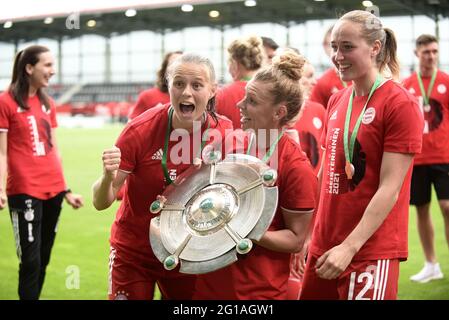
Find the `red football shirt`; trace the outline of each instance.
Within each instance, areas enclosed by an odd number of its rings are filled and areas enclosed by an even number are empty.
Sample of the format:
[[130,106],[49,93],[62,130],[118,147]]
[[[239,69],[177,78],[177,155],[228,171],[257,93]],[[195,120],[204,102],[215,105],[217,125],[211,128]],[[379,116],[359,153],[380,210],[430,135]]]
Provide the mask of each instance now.
[[129,116],[129,120],[133,119],[142,113],[160,103],[163,104],[170,102],[170,98],[168,93],[162,92],[159,88],[155,87],[146,90],[140,93],[137,101]]
[[[422,153],[415,156],[414,165],[436,164],[449,163],[449,91],[449,75],[441,71],[438,71],[431,94],[430,93],[429,107],[424,108],[422,94],[420,89],[416,72],[403,81],[403,86],[418,98],[421,110],[424,116],[424,124]],[[427,91],[430,83],[431,77],[422,77],[423,84],[427,95]]]
[[26,194],[42,200],[48,199],[66,189],[62,168],[56,149],[51,140],[51,129],[57,127],[55,103],[50,99],[51,109],[47,112],[37,95],[28,99],[27,103],[30,109],[26,110],[19,107],[8,91],[0,94],[0,131],[7,131],[7,149],[8,174],[7,183],[7,195]]
[[[321,77],[317,81],[317,82],[313,88],[311,93],[310,100],[318,103],[322,105],[327,109],[328,102],[330,97],[335,93],[344,88],[344,83],[340,78],[334,66],[325,71]],[[352,83],[347,83],[348,87]]]
[[[322,144],[326,151],[323,161],[323,171],[319,205],[310,250],[313,255],[321,256],[324,252],[341,243],[357,225],[362,217],[366,208],[377,190],[379,185],[381,163],[384,152],[415,154],[421,151],[423,119],[416,99],[397,83],[390,80],[383,83],[374,93],[366,108],[354,147],[353,163],[355,167],[355,173],[352,180],[348,180],[345,173],[345,159],[343,143],[344,124],[348,102],[353,89],[347,88],[334,95],[330,100],[326,115],[326,121],[322,137]],[[411,167],[406,176],[397,202],[382,224],[354,257],[353,260],[402,259],[407,258],[409,197],[411,174]],[[350,135],[357,119],[367,99],[367,96],[354,97],[353,110],[350,125]]]
[[[255,245],[249,254],[239,256],[239,260],[228,267],[206,274],[198,276],[195,299],[287,299],[287,287],[290,270],[290,254],[272,251],[259,246]],[[277,230],[285,228],[281,207],[286,209],[297,210],[313,209],[316,205],[316,195],[317,179],[307,158],[297,143],[285,134],[278,143],[278,162],[270,158],[270,166],[277,168],[278,176],[276,184],[279,189],[279,204],[273,220],[268,230]]]
[[302,149],[307,155],[314,169],[315,174],[317,174],[320,168],[321,163],[322,149],[320,143],[321,135],[323,128],[324,122],[325,108],[321,104],[308,100],[306,100],[302,108],[300,117],[293,127],[298,132],[300,144]]
[[[153,216],[149,211],[150,204],[155,200],[158,195],[162,194],[166,184],[161,163],[164,148],[165,136],[168,123],[168,116],[169,104],[153,108],[128,124],[117,140],[116,145],[121,151],[121,158],[120,169],[129,173],[127,180],[127,188],[113,224],[110,241],[112,246],[128,254],[138,255],[141,259],[159,262],[152,252],[149,240],[149,230],[150,222]],[[196,134],[189,134],[190,154],[181,156],[187,156],[188,163],[173,164],[171,157],[167,156],[167,169],[172,181],[181,173],[191,166],[192,158],[193,139]],[[217,124],[210,115],[201,128],[201,137],[207,128],[207,123],[211,124],[210,129],[214,128],[220,131],[224,138],[226,129],[231,131],[232,127],[229,120],[219,117]],[[169,141],[168,150],[170,156],[173,146],[179,146],[178,141]],[[209,140],[214,139],[209,134]]]
[[216,95],[216,107],[217,113],[225,116],[232,121],[234,129],[241,128],[241,123],[240,121],[241,117],[239,108],[237,108],[237,103],[243,99],[245,95],[245,89],[247,82],[243,81],[236,81],[224,87],[219,89]]

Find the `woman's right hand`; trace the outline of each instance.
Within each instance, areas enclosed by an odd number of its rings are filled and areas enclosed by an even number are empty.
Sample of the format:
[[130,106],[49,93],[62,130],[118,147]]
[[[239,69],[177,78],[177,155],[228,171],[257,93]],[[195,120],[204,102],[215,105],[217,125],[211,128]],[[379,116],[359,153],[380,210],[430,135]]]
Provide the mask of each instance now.
[[3,210],[7,205],[7,199],[6,192],[2,190],[0,190],[0,210]]
[[119,167],[121,158],[121,154],[120,149],[114,146],[114,147],[104,150],[102,155],[103,167],[104,175],[112,180],[113,179],[115,178],[117,171]]

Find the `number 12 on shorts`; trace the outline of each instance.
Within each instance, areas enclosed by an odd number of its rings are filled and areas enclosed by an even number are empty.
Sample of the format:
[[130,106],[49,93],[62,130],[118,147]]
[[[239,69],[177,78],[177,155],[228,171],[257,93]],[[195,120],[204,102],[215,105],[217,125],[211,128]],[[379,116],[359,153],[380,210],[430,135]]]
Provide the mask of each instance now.
[[349,280],[348,300],[374,300],[395,299],[397,291],[398,266],[399,262],[398,260],[377,260],[377,263],[373,261],[363,269],[359,268],[358,271],[354,271],[350,273]]

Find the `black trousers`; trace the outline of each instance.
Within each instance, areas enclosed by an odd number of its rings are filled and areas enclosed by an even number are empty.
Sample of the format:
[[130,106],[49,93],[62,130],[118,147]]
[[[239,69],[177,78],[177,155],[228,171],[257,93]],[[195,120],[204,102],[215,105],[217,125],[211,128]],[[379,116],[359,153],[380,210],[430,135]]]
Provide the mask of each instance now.
[[63,192],[48,200],[41,200],[25,194],[14,195],[8,197],[8,202],[15,238],[17,255],[19,259],[19,281],[18,292],[20,300],[36,300],[39,298],[45,278],[46,268],[50,260],[50,257],[56,233],[56,229],[62,207],[62,203],[65,193]]

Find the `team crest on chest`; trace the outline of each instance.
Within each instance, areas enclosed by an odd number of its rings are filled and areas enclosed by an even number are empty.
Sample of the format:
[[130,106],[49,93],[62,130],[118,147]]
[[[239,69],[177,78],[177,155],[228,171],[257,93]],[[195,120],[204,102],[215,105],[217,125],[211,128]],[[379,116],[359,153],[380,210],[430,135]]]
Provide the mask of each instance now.
[[438,93],[443,94],[445,94],[447,91],[447,89],[445,85],[443,84],[439,84],[441,85],[438,85],[437,89]]
[[365,110],[367,111],[365,111],[362,119],[362,123],[366,125],[371,123],[375,118],[376,112],[374,108],[372,107],[369,108]]
[[322,125],[322,123],[321,119],[317,118],[319,117],[314,117],[313,120],[313,125],[314,125],[316,129],[321,129]]

